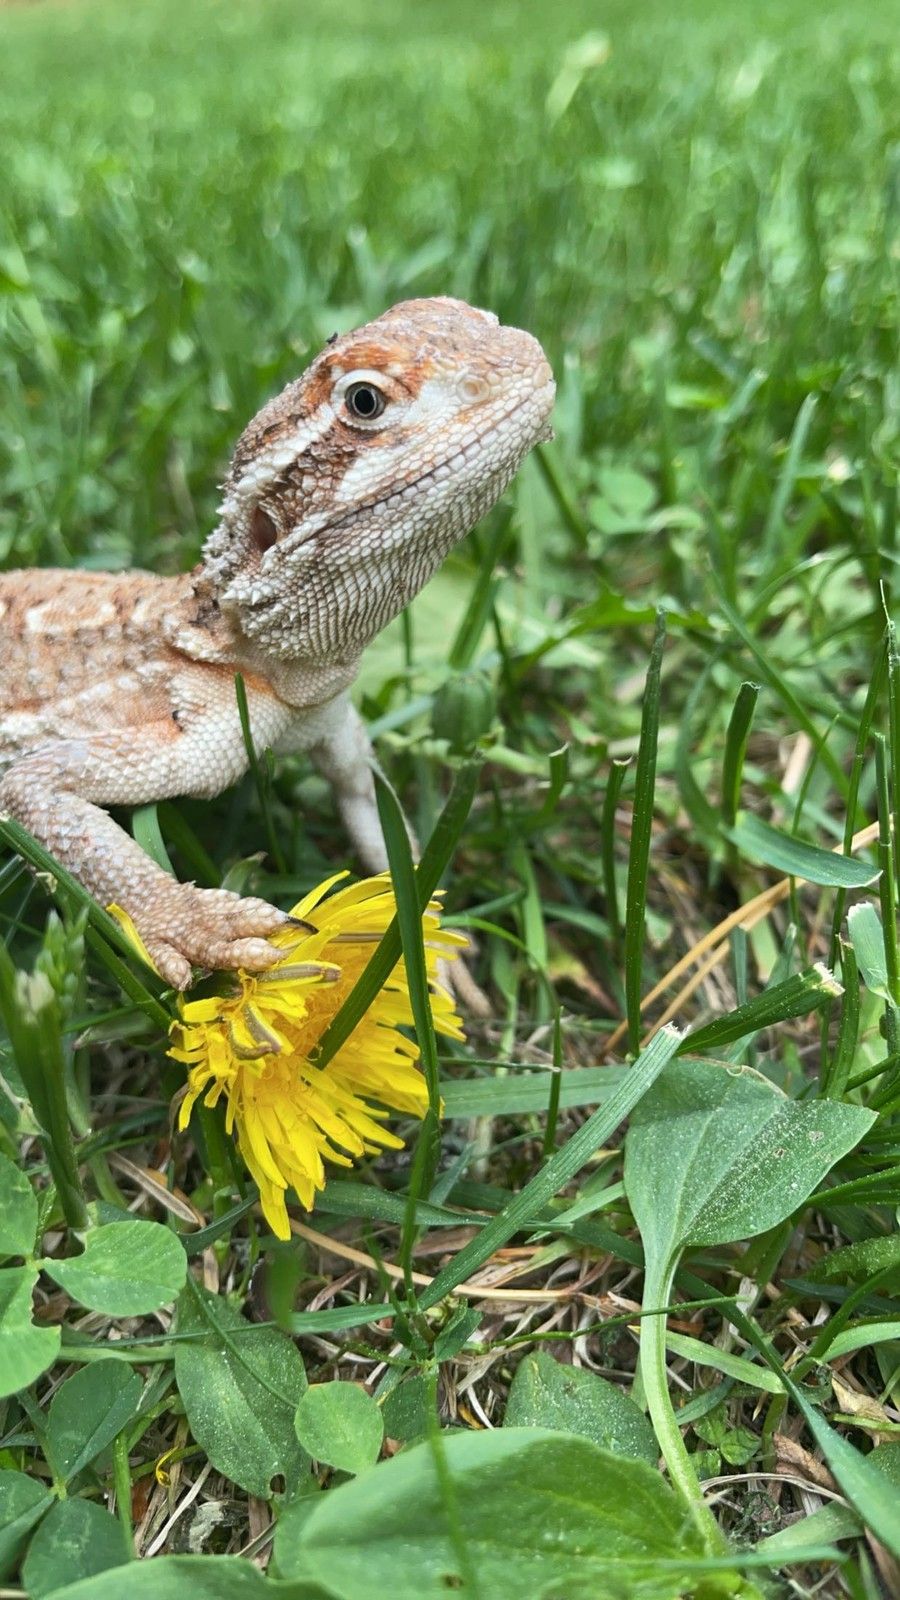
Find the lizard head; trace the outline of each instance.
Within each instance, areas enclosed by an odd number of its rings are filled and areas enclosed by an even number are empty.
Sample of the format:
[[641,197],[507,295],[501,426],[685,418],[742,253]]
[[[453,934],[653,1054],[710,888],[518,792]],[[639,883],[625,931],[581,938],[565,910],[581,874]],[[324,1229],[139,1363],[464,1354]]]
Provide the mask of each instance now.
[[400,303],[366,326],[331,340],[306,371],[254,417],[237,444],[226,483],[219,524],[204,546],[201,580],[259,654],[289,660],[354,659],[371,637],[417,593],[449,550],[498,498],[532,445],[550,437],[549,419],[555,392],[551,371],[538,341],[525,331],[501,325],[495,315],[443,296]]

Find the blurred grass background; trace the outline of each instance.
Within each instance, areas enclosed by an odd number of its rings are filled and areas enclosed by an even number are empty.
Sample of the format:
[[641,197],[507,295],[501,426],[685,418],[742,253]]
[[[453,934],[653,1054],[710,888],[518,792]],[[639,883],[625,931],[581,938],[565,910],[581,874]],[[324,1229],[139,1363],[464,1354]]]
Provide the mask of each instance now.
[[[530,816],[549,753],[567,739],[574,750],[561,827],[531,842],[544,901],[593,936],[604,928],[595,832],[598,790],[610,756],[633,752],[653,608],[669,607],[658,803],[675,829],[670,852],[694,860],[701,884],[722,860],[717,784],[724,728],[742,677],[764,678],[747,773],[763,809],[783,818],[805,760],[788,772],[789,740],[831,741],[802,794],[816,834],[839,836],[842,781],[882,619],[880,584],[894,584],[898,421],[897,307],[900,126],[896,3],[867,7],[864,17],[836,4],[686,5],[562,2],[546,7],[268,0],[265,5],[150,0],[139,8],[79,0],[5,8],[0,15],[2,189],[0,267],[1,561],[179,568],[196,559],[232,442],[258,404],[300,369],[324,338],[411,294],[457,293],[532,329],[544,342],[561,379],[556,442],[517,482],[512,533],[472,539],[365,666],[366,711],[393,732],[392,769],[428,829],[442,777],[413,716],[455,665],[483,657],[499,688],[493,805],[481,804],[470,842],[489,849],[488,890],[531,881],[508,825],[510,804]],[[495,589],[484,589],[486,632],[453,639],[475,573],[495,538],[502,555]],[[222,835],[250,851],[261,841],[248,793]],[[298,800],[314,805],[316,787],[286,777],[278,789],[299,851]],[[418,755],[401,759],[411,729]]]

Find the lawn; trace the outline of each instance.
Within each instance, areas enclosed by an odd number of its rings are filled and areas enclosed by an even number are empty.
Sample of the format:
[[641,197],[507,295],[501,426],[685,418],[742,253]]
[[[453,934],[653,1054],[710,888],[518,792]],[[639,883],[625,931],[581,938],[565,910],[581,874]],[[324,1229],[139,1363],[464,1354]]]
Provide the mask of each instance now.
[[[556,439],[531,456],[507,496],[366,656],[357,694],[390,781],[414,821],[452,924],[473,930],[490,1019],[467,1018],[465,1046],[429,1033],[425,990],[411,978],[425,1065],[439,1067],[444,1119],[396,1123],[406,1147],[330,1173],[326,1189],[287,1245],[271,1237],[218,1113],[175,1130],[168,1107],[185,1073],[165,1052],[174,1000],[63,883],[55,901],[11,849],[0,860],[0,1257],[0,1593],[92,1600],[121,1595],[125,1555],[163,1556],[128,1573],[135,1595],[304,1600],[556,1597],[876,1596],[900,1592],[900,1245],[900,1000],[894,823],[900,803],[897,487],[900,458],[900,6],[684,4],[503,3],[151,0],[139,7],[73,0],[0,9],[1,564],[182,569],[197,561],[234,439],[261,402],[301,370],[325,339],[412,295],[457,294],[538,335],[558,375]],[[134,813],[135,835],[185,877],[244,885],[285,907],[353,860],[323,784],[293,758],[209,802],[177,801]],[[480,709],[474,740],[447,736],[449,699]],[[413,909],[401,839],[391,855],[401,909]]]

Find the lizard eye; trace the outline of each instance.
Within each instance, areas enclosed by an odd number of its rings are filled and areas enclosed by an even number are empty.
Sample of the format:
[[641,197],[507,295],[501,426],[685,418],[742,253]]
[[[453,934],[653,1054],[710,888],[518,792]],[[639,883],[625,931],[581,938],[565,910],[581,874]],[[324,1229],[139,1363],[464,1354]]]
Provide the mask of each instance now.
[[350,385],[345,394],[345,404],[352,417],[367,422],[374,420],[383,413],[386,403],[385,396],[372,382],[360,381]]

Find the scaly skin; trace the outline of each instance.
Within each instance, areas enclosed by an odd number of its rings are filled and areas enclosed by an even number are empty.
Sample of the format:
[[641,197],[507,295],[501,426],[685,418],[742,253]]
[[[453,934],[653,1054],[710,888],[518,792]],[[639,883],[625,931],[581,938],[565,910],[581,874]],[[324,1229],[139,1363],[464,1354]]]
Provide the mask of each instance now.
[[36,569],[0,575],[0,813],[17,818],[104,904],[115,900],[130,913],[162,975],[176,988],[189,984],[192,966],[265,968],[278,953],[266,938],[287,919],[264,901],[177,883],[157,867],[102,809],[184,795],[211,797],[236,780],[248,765],[233,684],[236,671],[244,676],[255,749],[306,750],[330,781],[352,840],[368,870],[384,870],[386,860],[374,796],[371,746],[347,694],[365,645],[419,591],[449,551],[499,496],[529,449],[548,434],[555,386],[543,352],[533,337],[459,301],[441,298],[401,303],[367,326],[330,342],[302,376],[262,408],[236,444],[215,529],[194,572],[176,578]]

